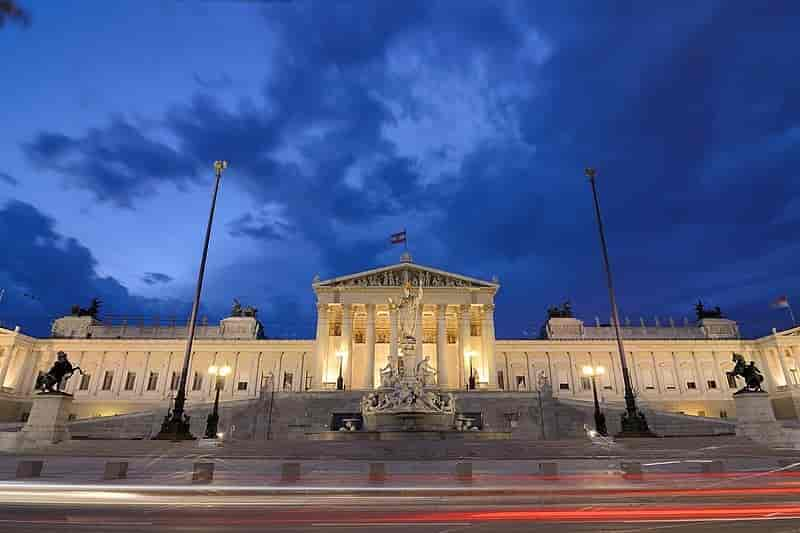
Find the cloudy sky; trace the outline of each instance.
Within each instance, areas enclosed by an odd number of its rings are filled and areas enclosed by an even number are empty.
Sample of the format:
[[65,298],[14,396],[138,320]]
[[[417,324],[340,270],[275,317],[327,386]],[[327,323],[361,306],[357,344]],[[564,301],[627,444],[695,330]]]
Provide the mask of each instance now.
[[332,277],[397,262],[402,249],[389,245],[389,234],[406,227],[415,262],[477,277],[500,279],[496,316],[498,338],[525,338],[542,324],[547,306],[569,297],[581,319],[608,318],[609,311],[590,191],[582,168],[595,165],[622,316],[690,317],[697,299],[719,306],[751,336],[790,325],[785,313],[770,309],[769,302],[786,293],[800,311],[800,52],[797,42],[799,2],[583,2],[387,0],[62,2],[19,0],[32,13],[30,27],[7,23],[0,30],[0,118],[0,287],[7,291],[0,305],[0,321],[45,336],[51,320],[97,294],[109,314],[188,316],[210,196],[215,158],[231,160],[221,186],[201,311],[214,320],[225,315],[234,296],[259,307],[269,335],[312,338],[314,329],[313,276]]

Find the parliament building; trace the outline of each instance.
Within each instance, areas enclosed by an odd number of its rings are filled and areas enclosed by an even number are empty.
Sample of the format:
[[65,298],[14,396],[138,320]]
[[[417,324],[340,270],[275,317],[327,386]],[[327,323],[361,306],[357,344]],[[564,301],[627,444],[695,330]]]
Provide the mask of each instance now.
[[[550,310],[539,339],[499,340],[495,339],[495,297],[500,287],[498,280],[487,281],[416,264],[406,253],[398,264],[311,283],[317,302],[316,338],[305,340],[270,339],[255,315],[238,309],[216,325],[198,324],[187,382],[188,407],[213,401],[216,380],[207,373],[211,365],[231,367],[221,392],[221,402],[256,399],[268,391],[282,395],[317,393],[329,398],[379,387],[389,353],[396,352],[398,318],[388,299],[398,297],[404,282],[425,289],[418,315],[417,351],[435,371],[437,387],[464,392],[474,375],[475,394],[500,392],[528,399],[543,383],[551,387],[554,398],[576,402],[592,402],[591,380],[583,373],[584,367],[604,367],[596,382],[601,400],[607,406],[622,405],[623,381],[613,326],[596,321],[588,323],[574,317],[568,306]],[[105,323],[90,315],[75,314],[55,320],[50,338],[33,338],[20,329],[0,329],[0,421],[13,422],[25,416],[39,376],[51,366],[60,350],[85,372],[69,380],[66,391],[74,395],[72,419],[99,417],[167,408],[178,387],[186,343],[186,326],[173,323]],[[638,401],[649,409],[710,418],[736,418],[732,393],[743,386],[725,373],[732,368],[732,354],[739,353],[761,368],[778,418],[796,418],[800,410],[800,327],[753,339],[741,339],[736,322],[715,311],[698,310],[695,322],[621,324],[632,382]],[[336,390],[339,376],[343,386]]]

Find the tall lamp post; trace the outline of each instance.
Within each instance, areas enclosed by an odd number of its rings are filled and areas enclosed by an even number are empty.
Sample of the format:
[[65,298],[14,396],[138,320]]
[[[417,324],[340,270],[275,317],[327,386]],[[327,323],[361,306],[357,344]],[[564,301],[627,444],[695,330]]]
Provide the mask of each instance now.
[[188,335],[182,370],[180,377],[178,390],[176,394],[174,407],[171,412],[166,415],[160,431],[153,439],[160,440],[192,440],[196,438],[191,434],[189,416],[185,414],[186,387],[200,298],[215,207],[219,186],[223,171],[227,168],[229,162],[222,160],[214,161],[215,177],[215,183],[205,236],[199,271],[188,330]]
[[475,390],[476,386],[476,379],[473,368],[473,359],[476,355],[474,351],[467,352],[467,355],[469,360],[470,368],[470,372],[468,380],[468,390]]
[[584,366],[582,370],[583,374],[590,377],[592,386],[594,403],[594,410],[595,428],[596,432],[603,436],[607,436],[607,428],[604,414],[601,412],[598,398],[596,382],[596,376],[604,374],[605,370],[602,366],[593,367],[591,366]]
[[336,390],[344,390],[344,383],[342,371],[343,371],[343,367],[344,351],[337,351],[336,356],[339,360],[339,371],[336,383]]
[[219,367],[213,365],[208,368],[209,375],[216,377],[215,387],[216,391],[214,404],[212,413],[208,415],[205,434],[205,438],[210,439],[215,439],[219,437],[218,432],[218,428],[219,416],[218,412],[220,392],[224,384],[224,378],[231,372],[231,368],[226,365]]
[[624,395],[626,410],[621,419],[621,431],[617,436],[624,437],[651,437],[655,436],[650,430],[644,415],[637,408],[631,384],[622,337],[619,326],[619,318],[609,262],[596,185],[596,170],[592,168],[585,168],[585,174],[589,179],[591,185],[598,228],[600,238],[612,314],[612,319],[619,351],[624,387]]

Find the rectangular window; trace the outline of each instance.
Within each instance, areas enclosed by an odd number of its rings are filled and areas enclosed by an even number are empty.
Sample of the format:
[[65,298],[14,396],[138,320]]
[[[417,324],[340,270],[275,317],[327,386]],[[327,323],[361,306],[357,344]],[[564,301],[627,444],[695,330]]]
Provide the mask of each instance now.
[[102,386],[102,390],[105,391],[111,390],[114,375],[113,371],[106,371],[104,375]]
[[688,381],[686,384],[687,390],[697,389],[696,384],[696,383],[692,381]]
[[605,390],[613,390],[613,387],[610,385],[606,385],[602,388]]
[[244,381],[239,381],[241,382],[238,382],[237,390],[240,391],[246,391],[248,387],[248,382]]
[[91,379],[91,375],[82,373],[80,382],[79,386],[79,390],[83,391],[88,390]]
[[502,370],[498,370],[500,371],[497,371],[497,378],[498,388],[501,390],[505,390],[505,387],[504,374]]
[[735,376],[730,374],[727,374],[727,380],[729,388],[733,389],[737,388],[737,385]]
[[647,390],[655,390],[655,387],[651,385],[649,385],[644,388]]
[[201,390],[202,384],[202,376],[198,371],[194,373],[192,389],[193,391],[197,391]]
[[568,383],[560,383],[559,386],[559,390],[569,390],[570,388]]
[[128,372],[126,378],[124,389],[124,390],[129,391],[133,390],[135,385],[136,377],[136,373],[132,372]]
[[148,391],[152,391],[156,390],[158,381],[159,374],[156,372],[150,372],[148,380],[147,389]]
[[290,391],[292,390],[293,380],[293,373],[284,372],[282,389],[285,391]]
[[179,385],[179,376],[178,372],[173,371],[171,377],[170,386],[170,390],[177,390]]
[[717,384],[715,380],[707,380],[707,385],[709,390],[711,389],[715,389],[717,388]]
[[719,415],[721,419],[726,419],[728,418],[727,411],[725,410],[721,410]]
[[591,379],[588,377],[581,377],[581,389],[585,391],[587,390],[591,390]]
[[527,389],[526,382],[526,376],[522,375],[518,375],[517,377],[516,375],[516,382],[517,390],[523,390]]

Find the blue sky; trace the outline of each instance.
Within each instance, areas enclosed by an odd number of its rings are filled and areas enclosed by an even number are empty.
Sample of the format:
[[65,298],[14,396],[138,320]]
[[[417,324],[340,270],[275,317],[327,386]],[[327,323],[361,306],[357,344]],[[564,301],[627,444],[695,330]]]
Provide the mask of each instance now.
[[331,277],[396,262],[402,249],[389,245],[388,234],[407,227],[410,250],[417,262],[476,277],[500,279],[496,316],[498,338],[519,338],[538,330],[548,306],[570,297],[580,318],[610,315],[589,188],[581,169],[595,165],[622,316],[690,318],[697,299],[719,306],[750,336],[789,326],[787,315],[769,308],[769,302],[785,293],[800,309],[800,77],[800,48],[795,44],[800,7],[796,2],[679,2],[676,7],[654,2],[410,1],[279,1],[55,2],[21,1],[31,14],[31,26],[6,25],[0,31],[3,127],[0,131],[0,287],[6,289],[0,320],[46,336],[49,321],[97,294],[109,314],[188,316],[212,183],[212,161],[224,157],[232,162],[222,184],[208,264],[202,311],[213,320],[225,315],[234,296],[258,307],[268,334],[311,338],[314,330],[313,276]]

